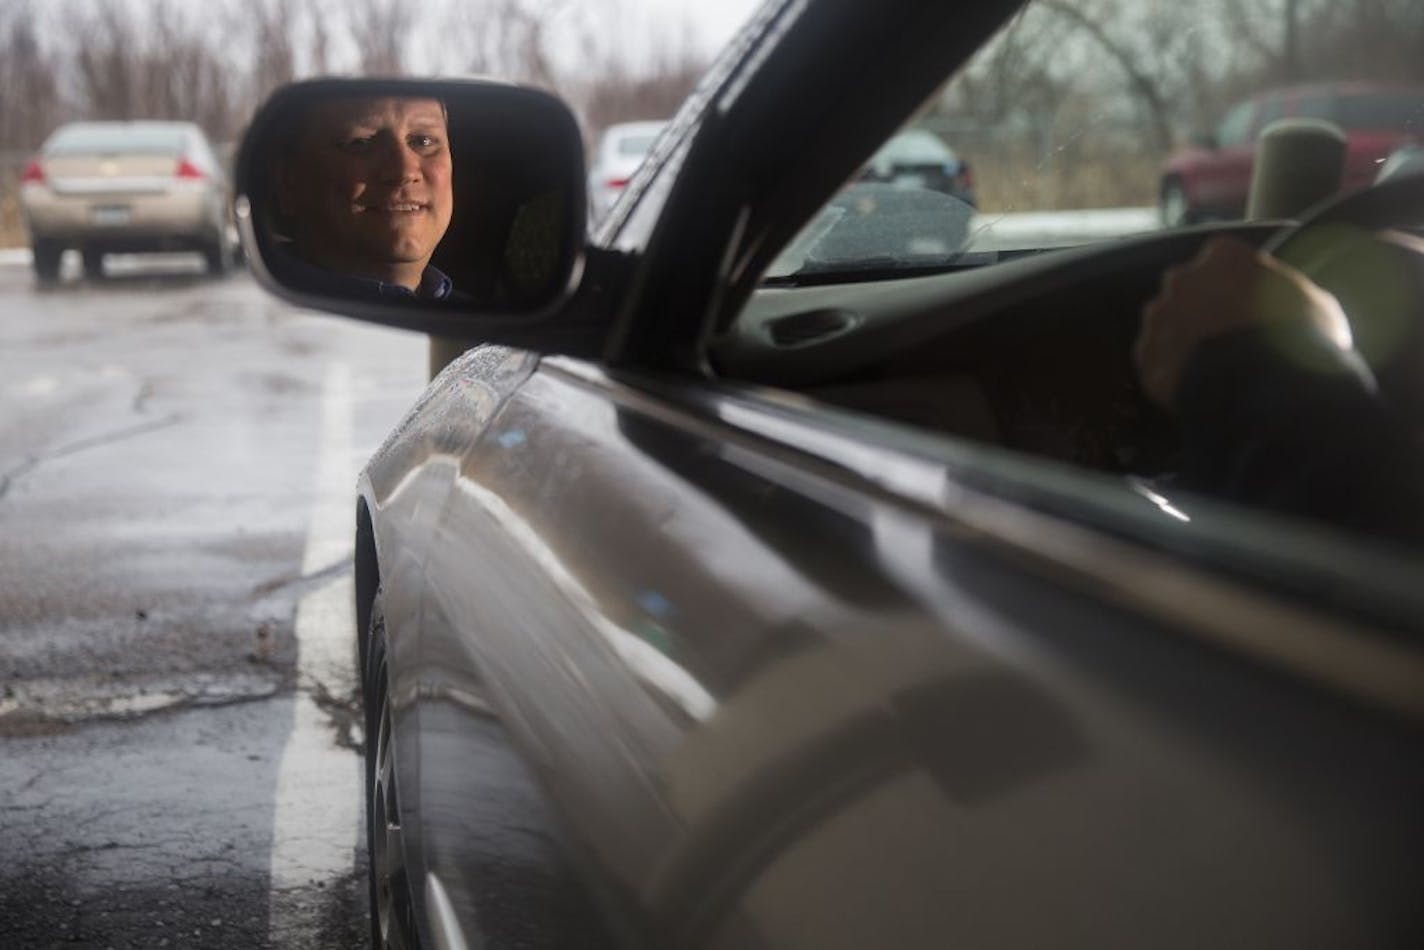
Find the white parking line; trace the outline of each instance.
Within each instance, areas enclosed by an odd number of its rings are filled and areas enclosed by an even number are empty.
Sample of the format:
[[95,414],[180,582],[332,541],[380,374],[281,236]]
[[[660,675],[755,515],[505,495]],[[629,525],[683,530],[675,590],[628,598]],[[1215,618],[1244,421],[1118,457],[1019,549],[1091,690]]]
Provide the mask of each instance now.
[[[321,907],[298,896],[313,885],[325,886],[350,872],[362,828],[361,803],[362,763],[356,755],[335,745],[332,725],[312,697],[314,689],[323,688],[332,697],[347,697],[356,683],[351,571],[344,571],[336,579],[300,600],[295,620],[300,688],[295,699],[293,728],[283,753],[277,779],[270,871],[269,941],[274,948],[309,946],[319,931]],[[303,575],[309,575],[353,556],[354,494],[357,464],[352,455],[353,399],[350,367],[341,362],[329,365],[323,383],[320,447],[312,517],[303,560]]]

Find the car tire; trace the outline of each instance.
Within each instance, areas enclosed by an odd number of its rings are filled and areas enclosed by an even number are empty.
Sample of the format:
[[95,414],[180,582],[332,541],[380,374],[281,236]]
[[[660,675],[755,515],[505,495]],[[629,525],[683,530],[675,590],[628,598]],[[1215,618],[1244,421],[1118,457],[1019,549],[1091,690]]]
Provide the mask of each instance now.
[[32,263],[35,275],[38,281],[43,284],[52,284],[57,282],[59,278],[63,247],[55,242],[48,240],[36,240],[32,246]]
[[420,946],[414,922],[414,905],[407,872],[396,776],[396,748],[389,686],[388,655],[384,618],[379,591],[372,606],[369,637],[365,756],[368,871],[372,947],[376,950],[414,950]]
[[1184,184],[1180,178],[1173,177],[1165,179],[1160,190],[1159,203],[1159,213],[1162,224],[1167,227],[1179,227],[1197,223],[1200,219],[1199,215],[1193,210]]
[[103,251],[99,249],[85,248],[82,252],[83,269],[84,275],[87,279],[96,281],[104,279],[103,260]]
[[231,256],[225,240],[220,239],[207,245],[203,249],[207,273],[211,276],[220,277],[226,274],[231,267]]

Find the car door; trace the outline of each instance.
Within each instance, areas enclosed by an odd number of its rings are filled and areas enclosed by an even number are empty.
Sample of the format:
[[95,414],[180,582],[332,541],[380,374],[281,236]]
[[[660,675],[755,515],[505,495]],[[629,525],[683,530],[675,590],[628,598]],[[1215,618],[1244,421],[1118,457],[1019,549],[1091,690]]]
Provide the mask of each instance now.
[[[1420,843],[1410,698],[1365,672],[1395,665],[1416,683],[1417,658],[1364,603],[1384,595],[1355,575],[1332,590],[1351,610],[1288,592],[1313,576],[1308,566],[1251,546],[1257,525],[1230,536],[1176,532],[1172,516],[1097,479],[702,372],[709,324],[738,310],[736,264],[799,225],[836,179],[835,163],[795,170],[821,190],[762,188],[794,164],[773,147],[740,155],[762,178],[725,173],[750,126],[798,121],[776,109],[747,118],[713,88],[654,155],[603,233],[610,244],[643,255],[642,287],[611,360],[547,358],[506,392],[479,435],[446,461],[451,481],[420,570],[422,668],[504,725],[565,830],[564,842],[628,934],[656,946],[773,947],[929,946],[968,943],[1195,946],[1224,940],[1254,945],[1388,941],[1408,931]],[[790,91],[845,71],[833,48],[875,26],[850,12],[815,23],[830,47],[795,77],[727,74],[725,83],[759,102],[798,102]],[[850,166],[912,95],[904,77],[884,86],[887,119],[833,136],[824,116],[799,128]],[[459,379],[477,377],[472,357],[447,379],[448,418],[475,417],[489,402]],[[772,18],[758,35],[793,45],[805,34]],[[911,4],[875,13],[908,29]],[[454,864],[441,877],[470,879]]]
[[[1251,945],[1374,941],[1402,931],[1418,865],[1420,768],[1385,696],[1317,665],[1323,650],[1349,668],[1392,660],[1378,630],[1333,619],[1101,529],[1085,516],[1101,486],[1062,484],[1059,503],[1077,516],[1039,514],[1003,489],[1025,477],[992,453],[922,439],[785,396],[681,379],[612,373],[580,360],[550,359],[511,396],[477,446],[464,455],[425,573],[422,634],[447,678],[460,656],[480,677],[470,683],[514,734],[585,858],[655,946],[937,946],[995,935],[1011,943],[1119,944],[1126,933],[1157,945],[1190,946],[1232,935]],[[1301,639],[1278,655],[1252,640],[1291,629]],[[1102,895],[1126,889],[1133,899],[1104,903]]]

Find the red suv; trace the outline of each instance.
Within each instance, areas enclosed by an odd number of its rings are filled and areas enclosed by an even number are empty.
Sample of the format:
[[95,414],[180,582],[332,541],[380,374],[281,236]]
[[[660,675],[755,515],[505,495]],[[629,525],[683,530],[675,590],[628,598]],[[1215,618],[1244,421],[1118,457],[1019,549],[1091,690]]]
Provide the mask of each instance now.
[[1160,189],[1160,207],[1164,222],[1171,227],[1213,217],[1240,217],[1245,211],[1257,138],[1263,127],[1282,117],[1322,118],[1338,124],[1347,134],[1348,148],[1343,186],[1347,190],[1372,183],[1380,163],[1397,147],[1412,140],[1424,141],[1424,87],[1355,83],[1334,83],[1292,87],[1263,93],[1233,106],[1218,125],[1215,133],[1174,154],[1165,164]]

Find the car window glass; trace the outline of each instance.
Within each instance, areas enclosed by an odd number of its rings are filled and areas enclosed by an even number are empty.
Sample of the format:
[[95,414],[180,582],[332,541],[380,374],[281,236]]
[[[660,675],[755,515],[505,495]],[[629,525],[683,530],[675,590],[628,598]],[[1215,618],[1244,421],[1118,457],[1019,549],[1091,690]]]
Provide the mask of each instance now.
[[1348,131],[1363,131],[1367,130],[1394,131],[1419,134],[1424,131],[1424,93],[1385,93],[1349,95],[1341,97],[1337,104],[1335,120]]
[[1219,124],[1216,135],[1217,145],[1224,148],[1240,146],[1248,140],[1255,108],[1254,103],[1242,103],[1230,110]]
[[[772,282],[841,279],[853,274],[909,273],[996,263],[1019,252],[1093,242],[1159,227],[1153,203],[1159,192],[1159,166],[1174,142],[1172,129],[1146,115],[1120,71],[1105,66],[1100,44],[1055,2],[1033,0],[933,95],[920,113],[868,155],[847,185],[819,211],[785,247],[763,276]],[[1242,137],[1249,131],[1250,107],[1238,111]]]
[[617,140],[617,151],[620,155],[628,157],[637,157],[645,154],[656,139],[658,133],[650,133],[646,134],[629,135]]
[[1293,114],[1303,118],[1333,120],[1335,114],[1334,103],[1334,96],[1325,92],[1314,92],[1299,95]]
[[921,163],[952,162],[956,157],[943,140],[926,128],[911,128],[892,137],[871,159],[871,165],[883,162],[896,163]]
[[[1132,83],[1108,68],[1078,86],[1079,71],[1103,52],[1085,37],[1065,43],[1058,3],[1029,3],[1025,12],[933,95],[918,114],[866,155],[845,186],[832,196],[779,253],[763,277],[770,287],[818,287],[802,298],[821,310],[783,317],[777,307],[792,307],[800,292],[758,294],[729,338],[786,347],[787,377],[810,371],[802,334],[845,334],[823,351],[832,367],[816,369],[830,379],[838,357],[855,349],[857,303],[838,303],[839,286],[990,265],[1055,247],[1103,241],[1162,226],[1154,208],[1135,207],[1163,181],[1164,157],[1174,152],[1174,135],[1155,133],[1150,116],[1122,90]],[[1103,429],[1085,444],[1073,432],[1092,430],[1116,413],[1105,404],[1069,406],[1075,392],[1087,388],[1076,366],[1094,364],[1119,393],[1131,393],[1134,418],[1146,416],[1125,338],[1111,354],[1093,343],[1082,329],[1044,326],[982,359],[1013,381],[1012,392],[983,399],[1020,405],[1042,396],[1044,413],[1008,422],[1016,431],[986,434],[981,418],[968,411],[950,424],[933,411],[907,410],[896,418],[1116,476],[1115,488],[1132,493],[1136,504],[1156,506],[1164,517],[1186,523],[1195,515],[1175,507],[1174,459],[1153,452],[1180,446],[1176,430],[1165,424],[1144,441]],[[1220,147],[1250,143],[1256,125],[1287,115],[1290,95],[1259,93],[1243,99],[1240,84],[1218,90],[1229,107],[1218,128]],[[849,385],[825,397],[870,412],[915,401],[903,393],[850,391]],[[1060,74],[1013,86],[1024,63],[1035,59],[1022,45],[1032,42]],[[745,364],[751,373],[777,378],[776,352],[759,352]],[[966,351],[944,359],[978,366],[976,346],[993,335],[987,328],[982,337],[965,333]],[[1137,328],[1144,299],[1111,316]],[[1183,149],[1192,160],[1221,162],[1220,149]],[[847,296],[873,311],[878,287]],[[933,374],[907,350],[898,366]],[[1371,109],[1409,113],[1396,96],[1386,109],[1377,96]],[[857,368],[872,379],[886,367]],[[917,331],[931,333],[928,320]],[[1081,317],[1092,320],[1091,304]]]
[[44,150],[48,155],[86,155],[112,152],[138,154],[177,154],[183,151],[185,135],[181,129],[167,128],[145,128],[119,124],[105,126],[93,125],[70,126],[57,131]]
[[1268,125],[1286,115],[1286,99],[1282,96],[1274,96],[1261,101],[1255,113],[1253,122],[1254,130],[1257,134]]
[[[1262,125],[1291,114],[1291,95],[1251,89],[1268,81],[1260,76],[1211,76],[1177,69],[1165,60],[1134,59],[1164,16],[1207,32],[1231,29],[1232,18],[1207,0],[1189,0],[1175,13],[1166,2],[1115,5],[1122,22],[1087,21],[1055,0],[1033,0],[931,97],[918,115],[866,157],[844,189],[811,218],[762,275],[771,282],[844,279],[849,275],[903,274],[992,264],[1025,252],[1090,243],[1197,221],[1243,207],[1246,182],[1223,182],[1224,193],[1213,195],[1170,164],[1183,152],[1191,129],[1202,127],[1191,113],[1218,117],[1212,142],[1222,151],[1248,147]],[[1165,204],[1164,181],[1187,181],[1174,206]],[[1204,156],[1197,146],[1204,181],[1216,173],[1207,166],[1225,156]],[[1134,78],[1134,64],[1152,75]]]

